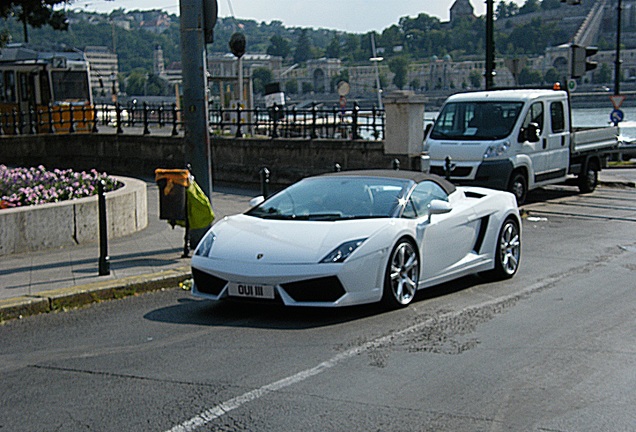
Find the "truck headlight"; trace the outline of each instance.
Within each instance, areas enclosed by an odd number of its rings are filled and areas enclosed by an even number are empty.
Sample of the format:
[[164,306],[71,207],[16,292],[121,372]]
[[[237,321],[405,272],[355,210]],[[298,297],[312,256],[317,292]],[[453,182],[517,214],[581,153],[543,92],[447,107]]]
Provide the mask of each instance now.
[[505,154],[511,146],[510,141],[506,141],[490,146],[486,150],[483,156],[483,159],[489,159],[499,157]]

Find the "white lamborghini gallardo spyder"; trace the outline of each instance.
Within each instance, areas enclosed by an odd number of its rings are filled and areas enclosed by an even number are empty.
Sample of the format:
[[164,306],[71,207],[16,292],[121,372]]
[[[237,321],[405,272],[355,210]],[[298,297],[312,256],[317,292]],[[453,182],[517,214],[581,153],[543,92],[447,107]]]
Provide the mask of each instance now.
[[418,290],[470,274],[479,273],[494,279],[512,278],[519,268],[521,249],[521,221],[515,197],[507,192],[474,187],[457,187],[440,177],[412,171],[382,170],[364,170],[333,173],[306,178],[266,199],[260,197],[253,200],[253,207],[244,213],[224,218],[213,226],[200,242],[192,259],[193,295],[217,301],[229,298],[279,302],[291,306],[317,306],[332,307],[383,301],[387,307],[394,308],[409,305]]

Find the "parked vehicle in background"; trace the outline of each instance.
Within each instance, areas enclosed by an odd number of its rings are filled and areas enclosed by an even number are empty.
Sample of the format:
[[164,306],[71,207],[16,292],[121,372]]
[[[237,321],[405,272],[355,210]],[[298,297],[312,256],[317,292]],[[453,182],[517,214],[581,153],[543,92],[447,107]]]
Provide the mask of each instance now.
[[567,92],[559,89],[514,89],[455,94],[447,99],[425,140],[424,151],[429,153],[431,173],[442,175],[459,184],[470,184],[510,191],[515,195],[519,204],[524,203],[528,191],[545,185],[563,182],[571,175],[577,176],[580,191],[586,193],[594,190],[598,181],[598,172],[605,166],[610,153],[618,147],[618,128],[610,126],[598,128],[576,128],[572,126],[570,97]]
[[89,63],[81,52],[38,52],[22,48],[4,48],[0,57],[0,126],[4,134],[43,133],[91,132],[94,124],[94,110],[89,75]]

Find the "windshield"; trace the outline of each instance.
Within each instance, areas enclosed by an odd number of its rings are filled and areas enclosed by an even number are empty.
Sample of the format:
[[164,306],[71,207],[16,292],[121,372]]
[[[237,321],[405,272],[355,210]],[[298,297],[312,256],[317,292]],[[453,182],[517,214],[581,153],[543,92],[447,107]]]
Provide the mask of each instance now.
[[484,139],[491,140],[504,138],[510,135],[522,108],[524,102],[504,102],[491,101],[487,102],[454,102],[446,104],[439,115],[429,137],[440,140],[447,139],[480,140]]
[[90,96],[87,72],[85,71],[54,71],[51,73],[54,98],[56,102],[85,102],[90,100]]
[[276,194],[245,214],[261,218],[292,220],[307,220],[330,221],[346,219],[375,218],[387,218],[397,215],[400,209],[399,204],[414,183],[410,180],[387,178],[378,178],[355,176],[324,176],[305,179]]

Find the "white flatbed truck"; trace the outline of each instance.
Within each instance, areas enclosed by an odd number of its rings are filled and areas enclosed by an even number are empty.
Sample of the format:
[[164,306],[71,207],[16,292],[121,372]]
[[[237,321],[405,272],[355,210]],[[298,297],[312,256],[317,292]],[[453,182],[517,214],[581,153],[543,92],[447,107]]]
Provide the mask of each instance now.
[[571,176],[576,176],[579,190],[584,193],[594,191],[598,181],[598,173],[606,164],[608,156],[618,148],[618,128],[610,126],[597,128],[572,128],[570,96],[566,91],[549,89],[508,89],[454,94],[446,100],[434,124],[427,134],[424,143],[424,153],[430,157],[430,172],[447,177],[455,183],[476,185],[510,191],[515,195],[519,204],[523,204],[528,191],[542,186],[563,182]]

